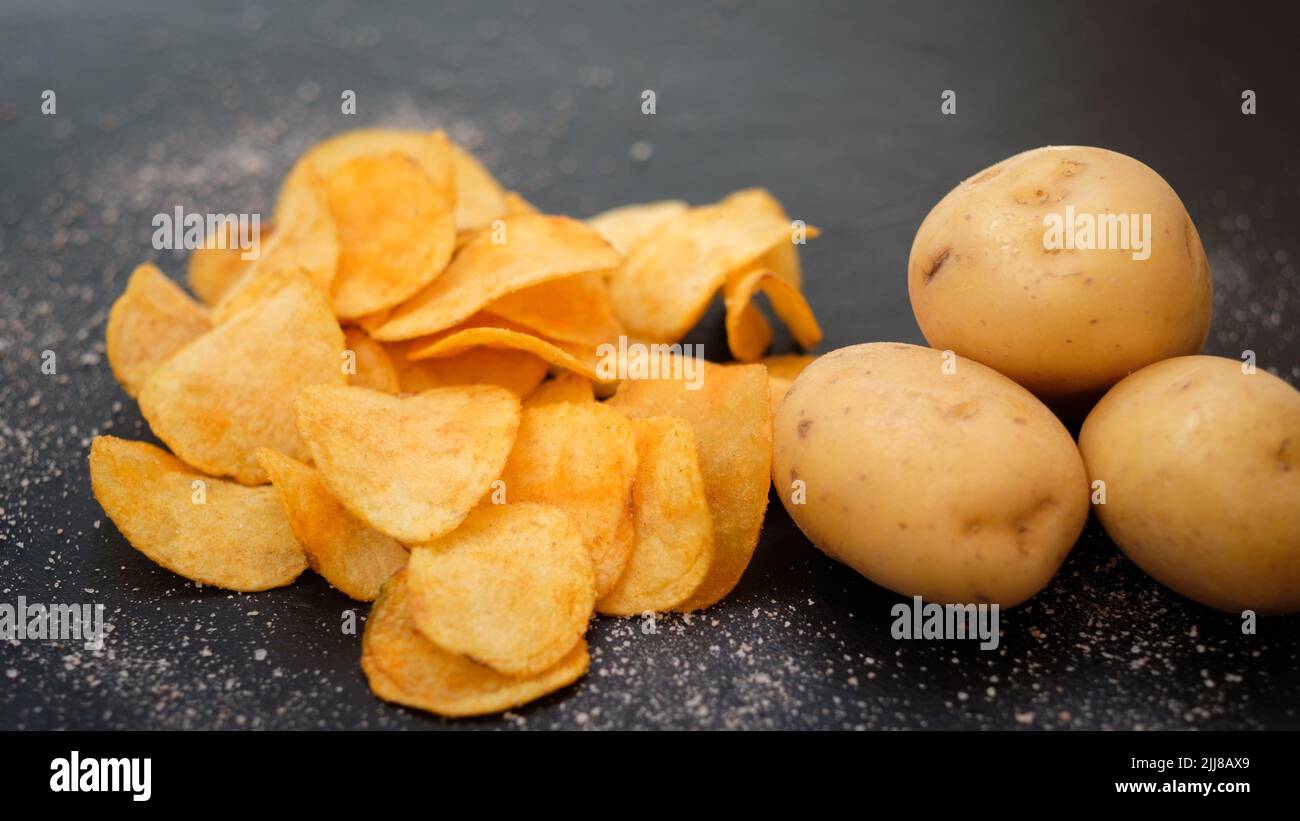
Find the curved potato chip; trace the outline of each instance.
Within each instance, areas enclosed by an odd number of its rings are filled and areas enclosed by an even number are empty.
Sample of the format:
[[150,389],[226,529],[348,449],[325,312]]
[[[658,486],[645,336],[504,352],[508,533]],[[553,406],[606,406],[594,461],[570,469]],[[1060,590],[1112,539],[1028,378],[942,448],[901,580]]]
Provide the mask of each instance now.
[[[218,234],[205,236],[203,246],[192,251],[188,260],[187,283],[189,288],[202,303],[210,307],[216,305],[230,288],[235,286],[255,260],[243,258],[244,252],[231,235],[232,222],[223,221]],[[260,226],[259,243],[267,243],[275,235],[271,223]]]
[[600,360],[593,348],[543,338],[504,320],[500,320],[485,314],[478,314],[465,324],[420,340],[414,340],[406,351],[408,358],[415,360],[454,356],[481,346],[529,352],[545,361],[578,374],[590,380],[602,381],[598,371]]
[[374,601],[385,581],[407,564],[407,551],[395,540],[370,527],[347,511],[332,494],[314,468],[273,450],[262,448],[257,451],[259,461],[267,473],[283,507],[293,534],[300,544],[309,566],[334,587],[353,599]]
[[467,658],[445,651],[423,636],[414,626],[410,610],[407,580],[407,572],[403,569],[386,584],[370,613],[363,636],[361,666],[375,695],[384,700],[424,710],[447,717],[463,717],[496,713],[522,705],[569,685],[586,673],[589,663],[587,644],[583,639],[556,665],[534,676],[524,677],[506,676]]
[[213,309],[213,322],[219,323],[277,291],[285,274],[298,272],[328,296],[336,273],[339,250],[337,232],[320,182],[312,176],[305,179],[304,183],[287,192],[280,224],[274,235],[264,241],[258,258],[249,263],[241,278],[226,291]]
[[268,487],[252,488],[203,475],[154,445],[98,435],[92,442],[89,461],[93,493],[107,514],[134,548],[169,570],[197,582],[236,591],[253,592],[288,585],[308,566],[274,491]]
[[536,675],[561,662],[581,640],[593,613],[595,600],[591,562],[581,535],[563,512],[548,505],[518,503],[477,508],[458,529],[438,541],[413,547],[407,571],[407,586],[413,623],[432,642],[447,651],[465,656],[508,675]]
[[482,385],[434,389],[409,397],[396,397],[359,387],[324,385],[303,390],[296,399],[298,427],[324,480],[342,504],[367,524],[405,543],[428,542],[456,528],[502,472],[519,426],[520,401],[512,392],[496,386]]
[[338,270],[330,295],[336,314],[343,319],[354,319],[396,306],[436,279],[448,265],[455,242],[452,214],[455,196],[449,187],[439,188],[414,160],[400,153],[355,157],[322,176],[331,215],[337,225],[339,244]]
[[139,396],[140,410],[156,435],[183,461],[210,474],[230,476],[244,484],[260,484],[268,480],[253,451],[259,446],[273,448],[296,458],[306,458],[308,452],[298,436],[291,398],[307,385],[344,383],[341,365],[344,338],[323,294],[299,275],[287,279],[279,291],[211,330],[162,363],[147,380]]
[[626,256],[636,247],[654,235],[662,225],[671,219],[688,211],[688,204],[680,200],[664,200],[652,203],[628,205],[611,209],[587,219],[587,223],[596,230],[622,255]]
[[195,302],[153,264],[145,263],[135,268],[122,295],[114,302],[108,317],[106,331],[106,354],[111,370],[127,394],[136,397],[147,378],[161,362],[209,330],[211,326],[207,309]]
[[453,143],[451,147],[451,161],[455,179],[457,201],[455,217],[456,231],[467,231],[487,226],[495,219],[517,212],[512,210],[512,206],[518,208],[518,202],[512,202],[502,187],[488,170],[469,152]]
[[767,295],[773,310],[789,328],[796,343],[805,350],[814,347],[821,341],[822,333],[813,312],[797,288],[775,274],[755,265],[728,274],[724,287],[724,297],[728,343],[734,357],[741,362],[757,361],[770,345],[772,333],[770,327],[752,301],[756,291],[760,289]]
[[535,206],[518,193],[514,191],[507,191],[504,195],[504,203],[506,207],[506,215],[531,214],[543,213]]
[[689,210],[663,221],[653,235],[653,241],[644,241],[631,250],[623,264],[610,275],[609,286],[616,313],[631,335],[653,342],[675,342],[700,320],[715,292],[723,285],[728,274],[751,263],[782,242],[790,242],[793,228],[778,204],[766,190],[751,189],[734,193],[718,203]]
[[484,313],[505,319],[551,339],[594,347],[613,340],[624,334],[622,325],[615,316],[604,278],[598,273],[588,273],[554,280],[513,292],[484,307]]
[[[706,577],[694,594],[677,608],[683,610],[701,609],[719,601],[735,586],[750,561],[759,536],[768,498],[769,479],[772,445],[770,406],[766,369],[760,365],[720,365],[698,361],[704,370],[699,390],[690,390],[690,378],[624,380],[608,404],[634,418],[654,416],[681,416],[695,431],[699,462],[714,528],[715,556]],[[665,357],[659,365],[659,373],[689,374],[679,357]]]
[[804,369],[818,358],[810,355],[802,355],[791,354],[768,357],[762,361],[768,371],[769,391],[773,418],[793,382]]
[[353,327],[348,327],[344,329],[345,343],[345,357],[349,351],[352,355],[351,368],[345,368],[348,384],[368,388],[386,393],[395,394],[402,390],[397,370],[387,350],[380,343],[373,341],[363,330]]
[[539,215],[519,215],[502,220],[499,231],[496,227],[473,238],[456,256],[444,272],[426,288],[396,309],[384,324],[370,332],[373,337],[382,341],[404,340],[445,330],[467,319],[484,307],[512,292],[547,281],[581,273],[605,270],[619,263],[620,257],[597,233],[578,221],[563,217]]
[[617,538],[620,524],[630,516],[631,494],[637,459],[636,437],[627,417],[595,401],[584,403],[565,402],[524,410],[516,439],[502,475],[508,503],[534,502],[552,505],[567,514],[582,536],[594,567],[596,596],[601,596],[615,584],[627,562],[632,543]]
[[692,595],[706,576],[714,554],[713,527],[697,457],[694,434],[686,420],[674,417],[652,417],[632,420],[636,436],[637,468],[633,496],[635,543],[628,564],[613,588],[597,601],[598,613],[627,616],[671,610]]
[[554,378],[543,383],[525,397],[523,404],[524,408],[540,407],[561,402],[571,402],[586,403],[595,401],[593,382],[588,379],[570,371],[564,371]]
[[389,354],[397,373],[401,391],[409,393],[418,393],[432,388],[479,384],[499,385],[522,397],[530,393],[547,376],[548,366],[546,361],[527,351],[502,348],[474,347],[451,356],[414,360],[407,353],[419,340],[402,343],[387,343],[384,347]]

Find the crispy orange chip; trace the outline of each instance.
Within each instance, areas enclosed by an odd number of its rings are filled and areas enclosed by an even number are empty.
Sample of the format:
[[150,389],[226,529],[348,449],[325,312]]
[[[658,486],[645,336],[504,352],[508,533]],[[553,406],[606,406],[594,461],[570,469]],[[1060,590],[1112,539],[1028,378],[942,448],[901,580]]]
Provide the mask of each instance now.
[[635,541],[630,560],[614,587],[597,601],[598,612],[625,616],[670,610],[688,599],[706,577],[714,554],[713,527],[697,457],[694,433],[685,420],[673,417],[654,417],[632,420],[636,435],[637,468],[633,499]]
[[724,283],[729,274],[754,262],[780,243],[790,242],[794,232],[779,204],[765,190],[751,189],[734,193],[717,204],[696,208],[668,218],[653,232],[653,241],[644,241],[630,250],[624,263],[610,275],[609,286],[616,313],[632,336],[655,342],[675,342],[700,320],[714,294]]
[[349,384],[392,394],[398,393],[402,390],[397,369],[384,346],[370,338],[363,330],[353,327],[344,328],[345,341],[344,362],[344,371]]
[[601,380],[598,371],[599,359],[594,348],[540,337],[523,328],[485,314],[478,314],[469,321],[449,330],[412,343],[406,352],[409,358],[415,360],[453,356],[481,346],[528,352],[548,362],[592,380]]
[[[453,221],[454,193],[449,185],[450,173],[431,179],[414,160],[400,153],[357,157],[322,175],[330,212],[337,224],[339,241],[338,273],[332,286],[332,303],[339,318],[353,319],[394,307],[436,279],[447,266],[455,243]],[[438,142],[447,151],[445,139]]]
[[308,565],[272,488],[252,488],[200,474],[156,446],[100,435],[93,440],[89,459],[92,488],[97,500],[131,545],[160,565],[191,580],[229,590],[253,592],[290,584]]
[[527,351],[502,348],[475,347],[450,356],[412,360],[408,351],[421,343],[418,339],[410,342],[390,343],[384,345],[396,369],[401,390],[408,393],[418,393],[432,388],[479,384],[499,385],[522,397],[530,393],[546,376],[549,367],[546,361]]
[[627,562],[631,543],[618,537],[620,525],[630,516],[631,491],[636,469],[637,452],[635,434],[627,417],[595,401],[583,403],[563,402],[524,410],[515,443],[501,477],[508,503],[537,502],[555,506],[567,514],[579,530],[588,549],[595,572],[595,594],[600,597],[614,585]]
[[347,509],[373,527],[407,544],[432,540],[455,529],[502,472],[519,424],[520,400],[510,391],[490,385],[438,388],[408,397],[396,397],[359,387],[322,385],[301,391],[296,401],[298,427],[326,484]]
[[398,307],[384,323],[370,332],[373,337],[382,341],[404,340],[445,330],[468,319],[481,309],[512,292],[548,281],[581,273],[605,270],[619,264],[620,258],[597,233],[578,221],[563,217],[536,215],[519,215],[502,220],[499,227],[485,231],[470,241],[456,256],[443,274],[407,302]]
[[461,654],[507,675],[537,675],[561,662],[581,640],[595,607],[591,561],[579,533],[564,512],[549,505],[514,503],[476,508],[459,528],[436,542],[413,547],[407,573],[407,586],[414,625],[429,639],[447,652]]
[[510,321],[551,339],[593,347],[616,339],[625,332],[615,315],[607,287],[600,273],[588,273],[547,282],[510,293],[485,307],[484,313]]
[[257,447],[270,447],[297,458],[307,458],[307,452],[297,433],[291,400],[304,386],[344,383],[341,365],[344,338],[321,292],[300,276],[286,279],[279,291],[206,333],[162,363],[149,377],[139,395],[140,410],[156,435],[184,462],[213,475],[230,476],[244,484],[261,484],[268,480],[254,453]]
[[[242,258],[245,252],[239,248],[232,230],[236,226],[229,221],[222,221],[218,233],[204,237],[204,245],[191,253],[188,262],[187,283],[189,288],[202,303],[210,307],[216,305],[230,288],[235,286],[255,260]],[[272,224],[263,224],[260,229],[260,243],[266,245],[274,234]]]
[[310,567],[334,587],[355,600],[374,601],[385,581],[407,564],[407,551],[395,540],[370,527],[347,511],[335,498],[314,468],[270,449],[257,450],[257,457],[269,476],[283,506],[293,533],[300,544]]
[[701,472],[714,528],[715,556],[705,580],[689,599],[678,607],[683,610],[701,609],[715,603],[731,591],[747,567],[757,542],[767,504],[772,444],[770,401],[765,367],[756,364],[727,366],[698,362],[704,371],[698,390],[691,390],[694,372],[681,357],[669,356],[659,359],[658,373],[679,374],[685,378],[636,379],[624,380],[608,404],[634,418],[657,416],[680,416],[694,429]]
[[766,294],[775,313],[785,322],[797,344],[805,350],[816,346],[821,340],[821,329],[812,311],[801,293],[786,280],[755,264],[728,275],[724,288],[728,344],[734,357],[741,362],[757,361],[771,344],[772,330],[752,300],[759,288]]
[[195,302],[151,263],[145,263],[134,269],[124,294],[114,302],[107,321],[106,338],[107,359],[116,378],[128,395],[137,396],[147,378],[161,362],[209,330],[211,326],[207,309]]
[[525,397],[523,404],[525,409],[563,402],[571,402],[586,403],[595,401],[593,381],[569,371],[564,371],[554,378],[543,383]]
[[768,357],[762,360],[768,371],[771,408],[773,417],[793,382],[805,368],[818,358],[810,355],[798,355],[792,354]]
[[460,146],[452,144],[451,159],[457,195],[457,203],[455,215],[455,227],[458,232],[469,231],[487,226],[494,220],[512,213],[524,213],[517,210],[522,199],[515,194],[513,201],[493,176],[474,156]]
[[513,191],[507,191],[504,196],[504,200],[506,208],[506,215],[531,214],[537,214],[542,213],[539,209],[521,195]]
[[415,628],[411,614],[406,571],[401,571],[387,583],[370,613],[362,642],[362,668],[375,695],[384,700],[417,708],[448,717],[462,717],[496,713],[524,704],[569,685],[586,673],[589,663],[587,643],[580,639],[572,650],[554,666],[534,676],[520,677],[504,675],[464,657],[439,648]]
[[653,236],[667,221],[688,211],[690,207],[682,200],[666,200],[651,203],[628,205],[612,209],[589,218],[587,222],[603,236],[620,254],[627,256],[634,248]]

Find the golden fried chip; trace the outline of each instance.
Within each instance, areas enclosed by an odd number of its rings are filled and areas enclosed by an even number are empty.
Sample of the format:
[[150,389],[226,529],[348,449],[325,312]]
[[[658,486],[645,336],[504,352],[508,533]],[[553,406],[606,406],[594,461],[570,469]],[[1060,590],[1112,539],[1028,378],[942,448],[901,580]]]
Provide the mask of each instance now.
[[646,241],[632,248],[623,264],[610,275],[609,283],[616,314],[632,336],[655,342],[676,342],[699,321],[716,291],[724,284],[728,274],[752,263],[780,243],[791,241],[793,230],[779,204],[765,190],[750,189],[730,195],[719,203],[690,210],[666,219],[653,234],[653,241]]
[[[502,187],[487,169],[470,152],[452,143],[451,160],[455,181],[457,201],[455,216],[455,227],[458,232],[468,231],[488,226],[493,220],[514,213],[511,201]],[[518,207],[518,202],[513,202],[514,207]]]
[[402,391],[397,370],[388,352],[383,345],[371,339],[363,330],[353,327],[344,328],[345,341],[344,370],[349,384],[392,394]]
[[796,343],[805,350],[814,347],[821,341],[821,330],[813,313],[803,296],[793,285],[775,274],[755,264],[727,275],[724,288],[728,344],[734,357],[741,362],[757,361],[770,345],[772,332],[767,322],[752,301],[759,288],[766,294],[774,311],[788,327]]
[[767,502],[772,445],[770,406],[766,370],[760,364],[723,366],[699,361],[694,367],[704,367],[698,390],[692,390],[694,370],[681,357],[669,356],[660,358],[657,372],[680,375],[685,378],[625,379],[608,404],[634,418],[654,416],[680,416],[691,425],[695,433],[699,462],[714,527],[715,555],[707,576],[697,590],[679,609],[690,610],[705,608],[723,598],[737,584],[756,547]]
[[534,676],[524,677],[506,676],[463,656],[447,652],[430,641],[414,627],[409,601],[407,571],[401,571],[387,583],[371,611],[363,637],[361,666],[375,695],[384,700],[432,712],[447,717],[462,717],[495,713],[519,706],[569,685],[586,673],[589,663],[587,643],[583,639],[554,666]]
[[636,436],[637,470],[633,493],[634,545],[629,562],[614,587],[596,602],[600,613],[625,616],[670,610],[688,599],[705,579],[714,556],[713,527],[697,457],[694,433],[687,421],[673,417],[654,417],[632,420]]
[[797,355],[791,354],[768,357],[763,360],[763,364],[767,367],[769,383],[769,394],[771,401],[771,408],[773,417],[794,381],[804,369],[818,357],[807,355]]
[[445,330],[469,318],[479,310],[512,292],[547,281],[581,273],[605,270],[619,264],[620,258],[598,234],[578,221],[563,217],[536,215],[519,215],[502,220],[500,225],[475,237],[456,256],[443,274],[410,300],[397,308],[383,325],[371,331],[373,337],[382,341],[404,340]]
[[504,201],[506,208],[506,215],[531,214],[537,214],[542,213],[539,209],[527,200],[521,195],[513,191],[507,191],[504,195]]
[[[189,288],[202,303],[210,307],[216,305],[230,288],[235,286],[255,260],[243,258],[245,251],[239,247],[231,230],[237,226],[228,221],[222,221],[218,233],[204,237],[204,245],[190,253],[188,264],[187,281]],[[275,233],[271,224],[260,225],[259,243],[268,243]]]
[[513,292],[485,306],[484,313],[505,319],[551,339],[593,347],[614,340],[625,333],[622,325],[615,316],[607,287],[600,273],[588,273],[554,280]]
[[258,447],[269,447],[299,459],[307,458],[307,450],[298,436],[291,400],[302,387],[319,384],[342,384],[345,378],[341,367],[344,338],[323,294],[300,276],[287,279],[277,292],[208,332],[162,363],[147,380],[139,396],[140,410],[156,435],[183,461],[212,475],[230,476],[243,484],[260,484],[268,480],[253,451]]
[[535,502],[555,506],[568,515],[583,537],[594,567],[596,596],[602,595],[614,585],[628,560],[631,543],[616,538],[621,523],[630,516],[631,490],[636,470],[636,441],[632,425],[625,416],[595,401],[583,403],[565,402],[527,409],[523,413],[515,443],[501,477],[508,503]]
[[408,358],[415,360],[455,356],[480,346],[528,352],[552,364],[566,369],[591,380],[599,380],[598,367],[600,360],[594,348],[540,337],[513,323],[485,314],[478,314],[466,322],[451,329],[412,342],[406,350]]
[[549,367],[546,361],[527,351],[502,348],[474,347],[451,356],[414,360],[409,357],[409,351],[422,341],[413,340],[409,342],[389,343],[384,345],[396,369],[401,390],[408,393],[417,393],[433,388],[478,384],[499,385],[522,397],[529,394],[546,376]]
[[329,210],[322,185],[314,176],[308,175],[302,184],[287,192],[280,223],[273,237],[264,240],[258,258],[250,263],[239,280],[226,291],[213,309],[213,322],[219,323],[277,291],[285,276],[295,273],[303,275],[316,287],[328,295],[335,277],[339,251],[336,227]]
[[413,623],[429,640],[448,652],[464,655],[507,675],[536,675],[561,662],[581,640],[595,607],[591,562],[580,533],[562,511],[549,505],[514,503],[476,508],[458,529],[434,542],[413,547],[407,571],[407,587]]
[[136,397],[148,377],[161,362],[209,330],[211,326],[207,309],[195,302],[150,262],[136,267],[122,296],[115,301],[109,313],[106,331],[106,351],[109,364],[117,380],[129,396]]
[[268,474],[283,506],[293,533],[300,544],[310,567],[334,587],[355,600],[374,601],[385,581],[407,564],[407,551],[395,540],[370,527],[347,511],[335,498],[314,468],[273,450],[262,448],[257,451],[258,460]]
[[274,491],[268,487],[251,488],[198,473],[156,446],[100,435],[92,441],[89,463],[93,494],[129,543],[156,563],[193,581],[235,591],[252,592],[288,585],[308,566]]
[[621,254],[626,256],[637,246],[652,236],[669,220],[688,211],[690,207],[682,200],[666,200],[651,203],[628,205],[612,209],[588,218],[587,223],[596,230]]
[[[407,299],[441,275],[450,260],[455,241],[453,222],[454,193],[450,186],[451,175],[445,172],[437,179],[426,174],[418,163],[401,153],[356,157],[322,176],[331,215],[337,225],[339,244],[338,269],[330,296],[337,316],[351,320],[393,307]],[[446,152],[446,139],[439,141]]]
[[570,371],[563,371],[554,378],[544,382],[525,397],[523,404],[524,409],[564,402],[590,403],[595,401],[593,381]]
[[323,479],[344,506],[369,525],[405,543],[427,542],[455,529],[502,472],[519,424],[520,401],[512,392],[496,386],[474,385],[461,387],[437,388],[410,397],[396,397],[356,386],[320,386],[302,390],[296,401],[298,428]]

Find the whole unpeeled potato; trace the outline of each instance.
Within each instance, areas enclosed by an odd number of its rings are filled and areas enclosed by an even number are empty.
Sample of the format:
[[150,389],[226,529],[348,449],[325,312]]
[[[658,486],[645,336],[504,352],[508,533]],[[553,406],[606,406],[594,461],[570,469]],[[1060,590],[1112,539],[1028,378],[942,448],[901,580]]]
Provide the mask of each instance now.
[[1045,588],[1074,544],[1088,513],[1088,489],[1083,465],[1074,442],[1059,420],[1035,396],[988,367],[927,348],[897,343],[871,343],[844,348],[822,356],[805,369],[786,394],[774,419],[773,483],[792,518],[816,546],[887,589],[941,603],[993,603],[1012,607]]
[[1105,482],[1105,503],[1093,506],[1108,533],[1133,561],[1161,583],[1192,599],[1228,612],[1284,613],[1300,610],[1300,392],[1262,370],[1244,374],[1242,363],[1217,357],[1191,356],[1167,360],[1144,368],[1118,383],[1095,407],[1082,427],[1079,444],[1091,480]]
[[[1078,413],[1129,372],[1166,358],[1200,352],[1211,318],[1212,280],[1199,234],[1177,194],[1155,171],[1129,156],[1098,148],[1064,146],[1040,148],[1015,155],[962,182],[936,205],[918,229],[909,258],[908,288],[915,317],[928,343],[995,368],[1062,411]],[[1086,231],[1089,220],[1095,225],[1090,243]]]

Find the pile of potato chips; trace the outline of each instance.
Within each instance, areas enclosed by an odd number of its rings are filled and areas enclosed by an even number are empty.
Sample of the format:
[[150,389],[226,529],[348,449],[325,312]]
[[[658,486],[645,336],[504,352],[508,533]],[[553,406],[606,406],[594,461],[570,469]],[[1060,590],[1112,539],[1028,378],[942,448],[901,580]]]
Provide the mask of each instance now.
[[[801,347],[816,346],[821,332],[800,290],[797,245],[818,231],[791,220],[767,192],[752,188],[702,208],[671,201],[615,209],[585,221],[539,213],[441,133],[363,129],[312,147],[289,172],[257,258],[245,261],[229,235],[216,234],[191,256],[188,279],[195,301],[150,263],[138,267],[108,317],[106,350],[114,373],[168,451],[104,435],[92,442],[90,468],[95,497],[131,544],[155,562],[193,581],[242,592],[288,585],[308,566],[350,598],[375,602],[363,637],[362,666],[373,691],[382,698],[451,717],[503,711],[567,686],[588,670],[586,629],[594,613],[622,616],[709,607],[733,590],[753,554],[766,508],[771,456],[770,409],[810,357],[785,355],[761,363],[773,330],[753,298],[761,290]],[[738,364],[700,363],[695,381],[673,344],[695,324],[721,289],[729,347]],[[615,381],[598,365],[611,347],[645,346],[658,378]]]

